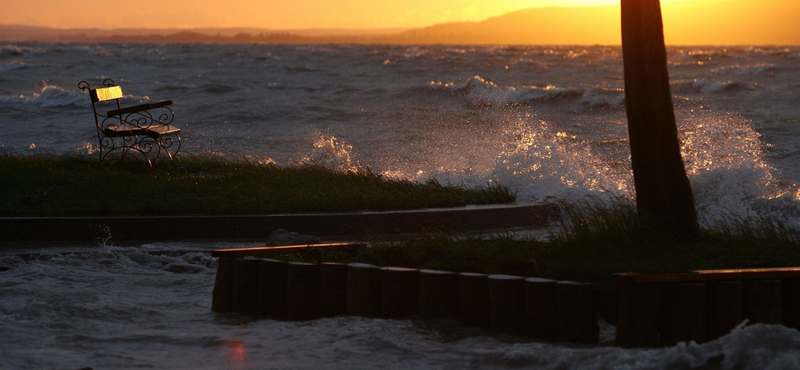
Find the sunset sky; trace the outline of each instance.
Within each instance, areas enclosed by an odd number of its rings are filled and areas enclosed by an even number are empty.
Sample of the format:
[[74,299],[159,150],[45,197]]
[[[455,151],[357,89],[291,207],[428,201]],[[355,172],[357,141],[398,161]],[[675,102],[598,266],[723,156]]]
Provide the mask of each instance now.
[[[148,0],[91,2],[83,0],[37,0],[33,1],[1,0],[0,24],[17,24],[66,28],[98,27],[103,28],[171,28],[222,27],[258,27],[280,29],[337,28],[359,28],[363,29],[423,27],[439,23],[463,21],[477,21],[517,10],[535,7],[606,5],[620,2],[612,0],[405,0],[401,1],[363,0],[231,0],[227,1],[207,0]],[[683,1],[704,1],[700,0],[678,0]]]
[[[540,7],[618,6],[620,0],[328,0],[231,0],[223,2],[215,0],[150,0],[91,2],[83,0],[0,0],[0,24],[28,25],[61,28],[204,28],[253,27],[280,30],[329,29],[403,29],[424,27],[448,22],[481,21],[518,10]],[[796,20],[800,10],[800,0],[771,0],[778,6],[766,7],[764,0],[661,0],[663,9],[667,42],[727,44],[755,43],[780,44],[800,44],[800,28]],[[565,32],[590,36],[600,30],[608,31],[608,36],[564,41],[574,43],[619,44],[619,11],[610,7],[601,16],[584,19],[563,20]],[[738,3],[738,7],[729,7],[726,3]],[[541,22],[562,22],[560,18]],[[700,12],[696,6],[705,6]]]

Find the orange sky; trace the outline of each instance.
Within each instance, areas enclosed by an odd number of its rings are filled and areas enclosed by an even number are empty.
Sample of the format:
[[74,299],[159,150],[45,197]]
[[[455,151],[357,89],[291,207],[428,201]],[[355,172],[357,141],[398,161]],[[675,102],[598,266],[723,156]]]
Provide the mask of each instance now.
[[[0,24],[17,24],[69,28],[189,28],[214,27],[253,27],[285,30],[343,28],[349,29],[414,28],[449,22],[480,21],[517,10],[536,7],[559,6],[619,5],[619,0],[339,0],[141,0],[134,1],[36,0],[0,0]],[[781,35],[788,33],[797,34],[800,27],[796,22],[799,0],[780,0],[792,7],[787,17],[787,10],[777,9],[759,10],[757,16],[750,17],[750,10],[739,10],[739,14],[727,13],[722,20],[725,7],[716,5],[730,0],[662,0],[667,41],[695,40],[698,32],[708,35],[702,42],[718,44],[748,43],[748,35],[731,24],[748,24],[747,33],[758,32],[762,34],[760,40],[770,40],[774,34],[775,43],[800,43]],[[606,19],[597,19],[595,27],[614,29],[619,25],[618,12],[611,11]],[[688,14],[681,9],[684,5],[712,4],[711,10],[702,14]],[[739,0],[754,9],[764,0]],[[618,36],[615,32],[603,43],[619,44]],[[574,27],[577,33],[593,32],[579,28],[590,26],[581,24]],[[720,26],[717,21],[729,23]]]
[[422,27],[439,23],[462,21],[477,21],[521,9],[546,6],[578,6],[615,4],[620,0],[394,0],[231,0],[227,1],[209,0],[139,0],[135,1],[35,0],[0,0],[0,24],[18,24],[67,28],[97,27],[102,28],[161,28],[234,27],[258,27],[280,29],[337,28],[405,28]]

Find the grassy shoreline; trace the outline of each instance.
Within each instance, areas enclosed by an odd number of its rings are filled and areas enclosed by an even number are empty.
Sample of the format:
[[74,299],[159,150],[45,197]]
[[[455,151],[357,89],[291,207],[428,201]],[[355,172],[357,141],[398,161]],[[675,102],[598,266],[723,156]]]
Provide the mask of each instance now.
[[[514,202],[515,194],[498,184],[475,188],[440,184],[434,180],[424,183],[390,179],[370,172],[343,172],[316,166],[283,167],[240,161],[192,157],[180,158],[180,169],[169,175],[162,163],[154,176],[143,163],[134,161],[98,167],[95,158],[86,156],[48,156],[26,157],[0,154],[0,172],[6,180],[0,187],[0,216],[22,216],[243,214],[337,212],[373,210],[401,210],[459,206],[469,204],[498,204]],[[726,226],[702,230],[700,239],[689,241],[644,228],[638,223],[634,205],[626,198],[607,202],[588,201],[583,204],[565,204],[562,220],[551,226],[547,240],[520,239],[509,235],[487,239],[432,235],[401,243],[376,243],[373,248],[347,253],[314,249],[281,257],[310,262],[353,262],[465,272],[499,273],[567,280],[598,282],[607,281],[617,272],[682,272],[700,269],[775,267],[800,266],[800,232],[776,220],[733,220]]]
[[668,273],[707,269],[786,267],[800,266],[800,231],[790,228],[776,220],[757,219],[731,222],[726,226],[710,229],[702,229],[700,239],[689,240],[642,227],[636,216],[635,207],[630,200],[617,199],[614,203],[603,202],[564,206],[563,219],[550,227],[549,236],[543,240],[519,238],[509,235],[502,235],[492,238],[458,238],[446,236],[432,236],[398,244],[378,243],[372,248],[347,253],[322,250],[312,250],[299,254],[282,256],[287,259],[311,262],[360,262],[378,265],[492,274],[505,274],[563,280],[606,283],[611,282],[613,274],[623,272]]
[[166,163],[157,163],[155,175],[139,158],[131,158],[121,163],[106,163],[99,167],[94,156],[21,156],[0,154],[0,171],[4,178],[0,191],[0,216],[54,216],[248,214],[303,213],[401,210],[512,203],[517,196],[509,189],[500,185],[473,187],[439,183],[433,179],[423,183],[388,178],[368,171],[340,171],[313,165],[287,167],[261,164],[243,160],[226,160],[218,157],[182,156],[171,173]]

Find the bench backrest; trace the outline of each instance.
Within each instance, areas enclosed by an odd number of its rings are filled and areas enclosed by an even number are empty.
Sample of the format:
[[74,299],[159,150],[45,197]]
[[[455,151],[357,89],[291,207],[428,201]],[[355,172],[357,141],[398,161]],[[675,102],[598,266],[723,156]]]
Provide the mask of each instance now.
[[[108,117],[99,112],[96,104],[102,102],[108,102],[113,100],[116,104],[118,110],[122,107],[120,101],[123,96],[122,90],[120,86],[116,86],[112,79],[107,79],[102,82],[105,87],[92,89],[87,81],[81,81],[78,85],[79,89],[86,91],[88,89],[97,128],[100,132],[103,128],[103,121]],[[119,121],[120,125],[124,123],[120,116]]]
[[123,98],[122,90],[120,86],[109,86],[111,87],[99,88],[90,90],[90,97],[93,103],[101,102]]

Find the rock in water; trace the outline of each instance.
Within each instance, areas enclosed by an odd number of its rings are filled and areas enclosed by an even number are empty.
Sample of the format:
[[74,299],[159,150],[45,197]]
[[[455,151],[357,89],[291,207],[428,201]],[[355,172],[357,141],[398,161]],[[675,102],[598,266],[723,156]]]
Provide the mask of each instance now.
[[272,246],[298,245],[307,244],[314,244],[321,243],[320,238],[312,235],[306,235],[288,231],[284,229],[276,229],[270,236],[267,242],[267,245]]

